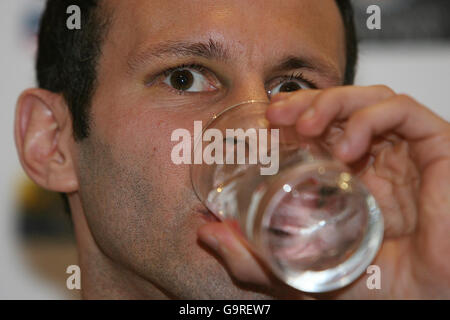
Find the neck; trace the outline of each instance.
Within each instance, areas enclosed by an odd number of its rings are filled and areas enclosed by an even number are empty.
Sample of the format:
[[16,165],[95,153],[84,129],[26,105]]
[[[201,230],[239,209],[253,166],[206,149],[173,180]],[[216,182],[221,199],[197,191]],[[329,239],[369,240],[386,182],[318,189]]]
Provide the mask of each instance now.
[[71,194],[69,198],[73,223],[77,242],[79,264],[81,271],[81,287],[83,299],[168,299],[170,296],[147,280],[141,277],[124,266],[114,261],[101,251],[91,233],[84,214],[78,194]]

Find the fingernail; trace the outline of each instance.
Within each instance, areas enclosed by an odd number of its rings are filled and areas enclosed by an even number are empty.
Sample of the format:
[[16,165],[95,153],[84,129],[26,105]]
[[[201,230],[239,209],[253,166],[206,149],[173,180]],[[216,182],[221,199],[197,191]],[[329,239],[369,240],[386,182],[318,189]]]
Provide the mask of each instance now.
[[208,236],[202,238],[202,242],[203,242],[207,245],[212,249],[216,251],[218,250],[219,246],[218,240],[213,236],[212,235],[208,235]]
[[308,120],[312,118],[313,117],[315,113],[315,109],[313,108],[309,108],[306,112],[305,111],[301,117],[301,120]]

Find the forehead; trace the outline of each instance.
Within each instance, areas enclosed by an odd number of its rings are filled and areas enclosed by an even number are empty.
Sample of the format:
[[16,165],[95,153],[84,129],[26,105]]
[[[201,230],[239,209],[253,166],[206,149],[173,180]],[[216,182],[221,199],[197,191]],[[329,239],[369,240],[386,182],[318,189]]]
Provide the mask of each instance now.
[[113,15],[113,21],[105,45],[116,52],[115,56],[122,55],[127,58],[146,49],[166,41],[183,41],[190,42],[214,40],[223,43],[228,50],[247,65],[251,65],[257,57],[270,59],[287,53],[313,56],[329,65],[334,65],[342,74],[345,64],[345,44],[344,29],[338,8],[334,0],[321,0],[317,1],[305,0],[194,0],[189,1],[183,0],[168,1],[164,0],[108,0],[106,4]]

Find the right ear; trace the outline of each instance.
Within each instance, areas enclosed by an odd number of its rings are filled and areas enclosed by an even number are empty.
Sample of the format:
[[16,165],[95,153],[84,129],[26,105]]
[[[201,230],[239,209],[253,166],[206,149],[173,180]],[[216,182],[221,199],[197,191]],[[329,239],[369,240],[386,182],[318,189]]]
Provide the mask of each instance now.
[[75,143],[73,137],[71,117],[66,103],[61,94],[54,93],[47,90],[33,88],[23,92],[17,101],[15,120],[15,139],[20,161],[27,175],[36,183],[46,189],[57,192],[70,193],[78,190],[78,181],[74,166],[72,151]]

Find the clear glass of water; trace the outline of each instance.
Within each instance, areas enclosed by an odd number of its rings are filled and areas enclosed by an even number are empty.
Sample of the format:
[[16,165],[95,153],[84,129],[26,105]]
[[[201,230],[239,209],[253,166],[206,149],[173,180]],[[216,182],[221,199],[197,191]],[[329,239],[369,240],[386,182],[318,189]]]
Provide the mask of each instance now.
[[266,262],[276,276],[292,287],[305,292],[324,292],[341,288],[351,283],[363,273],[376,255],[382,241],[384,230],[382,214],[374,198],[358,178],[352,175],[348,167],[332,157],[320,141],[300,137],[293,127],[273,127],[264,116],[269,102],[253,100],[240,103],[227,108],[215,116],[204,127],[202,136],[195,138],[193,153],[204,159],[191,165],[191,179],[194,190],[204,205],[221,220],[233,220],[238,223],[255,253]]

